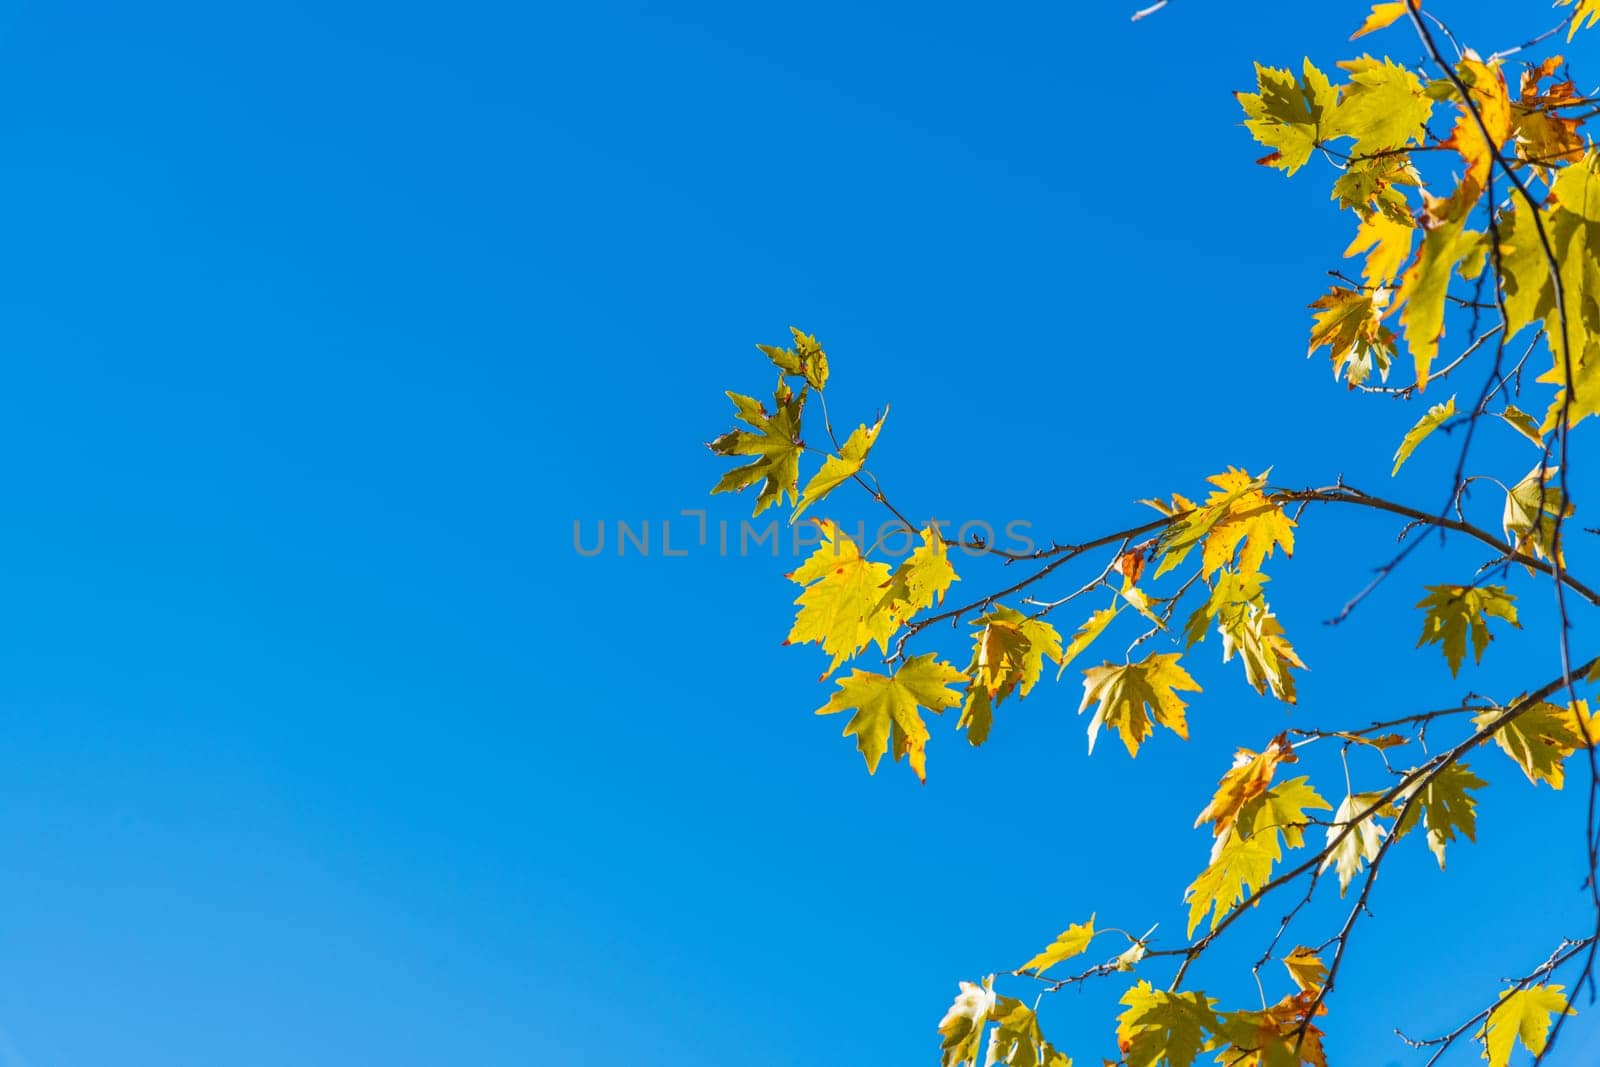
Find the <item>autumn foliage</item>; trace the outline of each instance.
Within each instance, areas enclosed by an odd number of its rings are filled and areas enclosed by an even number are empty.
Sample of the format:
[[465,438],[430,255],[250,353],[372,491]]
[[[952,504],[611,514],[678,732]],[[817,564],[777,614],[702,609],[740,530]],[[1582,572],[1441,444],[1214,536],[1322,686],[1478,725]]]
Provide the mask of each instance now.
[[[1381,721],[1293,729],[1243,748],[1195,809],[1212,842],[1186,889],[1187,929],[1176,943],[1076,920],[1010,973],[964,982],[937,1027],[944,1067],[974,1063],[1066,1067],[1070,1060],[1042,1033],[1039,996],[1091,981],[1122,981],[1122,1014],[1106,1021],[1107,1046],[1129,1067],[1197,1062],[1273,1067],[1344,1062],[1324,1048],[1323,1024],[1348,946],[1389,850],[1424,846],[1443,868],[1451,850],[1473,841],[1490,761],[1551,789],[1580,774],[1595,792],[1599,726],[1580,693],[1600,679],[1599,658],[1569,646],[1568,605],[1600,605],[1600,595],[1566,567],[1574,505],[1566,479],[1574,434],[1600,411],[1600,157],[1584,124],[1600,111],[1552,48],[1600,22],[1600,0],[1567,0],[1561,26],[1509,50],[1483,55],[1456,42],[1441,11],[1407,0],[1352,14],[1355,49],[1394,36],[1396,50],[1428,57],[1414,66],[1366,51],[1323,71],[1308,60],[1291,68],[1258,65],[1238,102],[1261,164],[1303,183],[1323,180],[1349,220],[1349,245],[1328,250],[1336,282],[1309,298],[1308,353],[1326,356],[1346,390],[1413,400],[1422,413],[1395,445],[1394,472],[1423,448],[1460,450],[1448,503],[1409,504],[1342,483],[1304,488],[1275,484],[1270,473],[1231,468],[1149,505],[1146,522],[1019,554],[909,523],[868,466],[884,415],[837,435],[823,404],[831,367],[820,341],[796,328],[787,346],[759,346],[778,378],[771,400],[729,392],[739,425],[710,442],[713,453],[737,460],[712,491],[755,490],[755,513],[774,506],[817,524],[821,544],[792,574],[797,612],[786,643],[818,645],[832,686],[815,713],[838,717],[871,773],[888,757],[925,779],[931,723],[948,711],[969,744],[983,745],[1009,706],[1070,672],[1079,683],[1090,752],[1108,733],[1133,758],[1148,744],[1187,738],[1191,706],[1208,698],[1184,664],[1198,654],[1221,657],[1252,691],[1292,706],[1303,662],[1269,598],[1271,572],[1291,565],[1298,537],[1315,535],[1313,516],[1326,507],[1364,508],[1392,519],[1403,535],[1377,580],[1396,581],[1394,565],[1431,531],[1481,551],[1481,567],[1416,587],[1418,655],[1441,655],[1452,675],[1482,660],[1496,634],[1531,624],[1519,609],[1530,589],[1555,590],[1560,614],[1549,627],[1563,670],[1499,698],[1479,697]],[[1593,977],[1600,938],[1600,890],[1595,890],[1596,931],[1556,946],[1530,947],[1527,973],[1464,1008],[1459,1029],[1415,1043],[1424,1058],[1473,1041],[1493,1067],[1507,1067],[1517,1047],[1542,1060],[1573,1011],[1566,993]],[[1315,949],[1296,943],[1295,907],[1264,953],[1281,966],[1285,995],[1257,1006],[1224,1005],[1188,983],[1192,964],[1268,893],[1288,906],[1319,891],[1351,896],[1348,921]],[[831,493],[860,488],[917,537],[915,549],[892,565],[823,516]],[[1374,755],[1385,774],[1329,782],[1294,773],[1300,750],[1316,741]],[[1527,452],[1512,469],[1477,469],[1471,441],[1479,423],[1502,423]],[[956,596],[955,547],[1007,560],[1007,584]],[[1498,523],[1462,507],[1470,484],[1497,486]],[[1089,570],[1063,590],[1054,584],[1075,561]],[[1125,653],[1104,636],[1133,627]],[[1597,866],[1591,804],[1590,868]]]

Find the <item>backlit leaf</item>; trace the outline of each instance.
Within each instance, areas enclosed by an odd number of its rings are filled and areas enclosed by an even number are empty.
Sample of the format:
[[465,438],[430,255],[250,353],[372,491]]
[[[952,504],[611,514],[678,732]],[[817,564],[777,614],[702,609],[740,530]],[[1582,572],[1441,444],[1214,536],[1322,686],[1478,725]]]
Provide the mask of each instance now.
[[815,714],[822,715],[855,710],[845,728],[843,736],[855,736],[870,773],[874,773],[883,753],[891,751],[896,762],[905,756],[918,778],[925,781],[925,745],[930,735],[918,709],[923,706],[936,713],[959,704],[960,695],[946,687],[966,681],[967,677],[946,663],[938,662],[932,652],[907,660],[890,676],[855,669],[848,677],[837,680],[838,691]]

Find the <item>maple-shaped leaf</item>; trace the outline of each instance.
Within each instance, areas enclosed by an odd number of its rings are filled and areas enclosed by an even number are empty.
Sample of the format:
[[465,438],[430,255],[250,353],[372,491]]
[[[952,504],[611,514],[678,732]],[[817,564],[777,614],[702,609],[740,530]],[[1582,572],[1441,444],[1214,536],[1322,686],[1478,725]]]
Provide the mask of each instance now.
[[1317,993],[1325,985],[1327,977],[1327,967],[1316,950],[1303,946],[1297,946],[1281,960],[1298,989],[1303,992]]
[[1305,813],[1314,810],[1333,810],[1332,806],[1309,785],[1309,778],[1302,776],[1278,783],[1244,805],[1236,822],[1253,836],[1271,832],[1280,835],[1285,846],[1291,848],[1304,847],[1304,828],[1310,824],[1310,817]]
[[1196,544],[1202,544],[1202,572],[1208,577],[1237,558],[1240,572],[1256,572],[1277,547],[1282,547],[1287,555],[1292,555],[1294,522],[1284,512],[1281,506],[1264,495],[1267,473],[1253,477],[1241,469],[1230,467],[1228,471],[1207,479],[1216,488],[1204,503],[1179,516],[1168,528],[1161,541],[1162,560],[1155,572],[1156,578],[1178,566]]
[[1259,93],[1235,93],[1247,116],[1244,125],[1258,142],[1274,151],[1259,161],[1292,174],[1307,162],[1322,137],[1321,125],[1338,104],[1338,92],[1322,72],[1307,59],[1303,62],[1303,80],[1297,80],[1291,71],[1256,64]]
[[1070,1061],[1043,1038],[1036,1013],[1020,1001],[1010,997],[998,996],[990,1017],[994,1023],[985,1060],[986,1067],[1001,1064],[1007,1067],[1071,1067]]
[[1041,974],[1050,967],[1065,960],[1081,955],[1085,951],[1095,935],[1093,915],[1087,922],[1071,925],[1056,938],[1052,944],[1018,968],[1019,973],[1030,971],[1037,975]]
[[1231,468],[1225,473],[1212,476],[1207,480],[1219,489],[1208,502],[1226,499],[1226,511],[1207,533],[1202,553],[1202,570],[1208,577],[1237,559],[1237,568],[1244,573],[1259,571],[1265,559],[1271,556],[1276,548],[1282,548],[1286,556],[1293,555],[1295,521],[1288,517],[1281,505],[1267,498],[1262,491],[1265,485],[1266,473],[1253,477],[1238,468]]
[[[1336,867],[1342,898],[1352,879],[1361,871],[1364,861],[1370,863],[1376,859],[1387,831],[1377,820],[1377,815],[1393,813],[1390,805],[1378,805],[1384,794],[1372,792],[1349,794],[1338,808],[1326,833],[1330,849],[1321,869]],[[1348,825],[1351,830],[1339,838]]]
[[1030,618],[1013,609],[998,605],[975,621],[980,628],[973,633],[975,641],[973,660],[969,670],[976,684],[981,684],[997,697],[1008,694],[1014,687],[1025,697],[1041,676],[1044,660],[1059,661],[1062,656],[1061,636],[1052,625],[1041,619]]
[[1445,869],[1445,847],[1456,839],[1457,830],[1470,841],[1475,841],[1476,817],[1476,801],[1468,791],[1483,788],[1488,784],[1471,771],[1466,764],[1458,762],[1450,765],[1440,772],[1424,788],[1402,794],[1401,799],[1409,799],[1414,793],[1417,799],[1406,808],[1394,831],[1397,836],[1407,833],[1420,819],[1427,836],[1428,847],[1437,860],[1441,869]]
[[798,500],[799,459],[803,449],[800,440],[800,423],[806,393],[793,394],[785,387],[780,387],[776,399],[776,412],[769,416],[762,404],[753,398],[732,392],[725,394],[734,402],[738,419],[750,426],[751,430],[734,429],[716,438],[707,446],[719,456],[756,456],[752,462],[726,472],[710,492],[715,493],[739,491],[759,482],[763,483],[756,499],[754,514],[758,515],[768,506],[781,503],[786,492],[792,504]]
[[863,558],[856,543],[833,522],[818,521],[823,540],[809,558],[787,577],[806,588],[794,602],[800,609],[785,643],[819,643],[832,660],[828,674],[873,641],[887,653],[887,640],[898,624],[890,613],[879,610],[882,588],[890,577],[889,565]]
[[1503,528],[1507,539],[1517,550],[1544,559],[1563,559],[1557,519],[1572,515],[1575,509],[1565,499],[1564,493],[1555,481],[1559,467],[1535,468],[1507,492],[1502,519]]
[[884,413],[871,428],[863,424],[850,434],[837,455],[829,455],[807,483],[791,516],[791,523],[813,504],[824,498],[836,488],[859,473],[882,427],[887,411],[886,407]]
[[1190,937],[1208,912],[1213,912],[1212,929],[1216,927],[1227,913],[1270,879],[1273,865],[1282,855],[1278,837],[1275,833],[1243,834],[1236,827],[1217,840],[1208,866],[1186,889],[1184,899],[1189,904],[1188,931]]
[[[1491,735],[1496,744],[1518,764],[1533,784],[1543,781],[1560,791],[1564,784],[1564,760],[1577,749],[1584,746],[1585,739],[1575,726],[1569,709],[1541,701],[1526,709]],[[1473,718],[1474,728],[1482,730],[1503,713],[1505,709],[1489,708]]]
[[1358,156],[1420,142],[1433,104],[1415,73],[1388,60],[1364,56],[1337,64],[1350,75],[1349,84],[1343,87],[1339,104],[1332,118],[1332,125],[1339,134],[1356,138],[1352,153]]
[[1374,287],[1382,286],[1399,277],[1403,267],[1410,254],[1416,229],[1410,219],[1399,221],[1380,213],[1374,213],[1359,223],[1356,236],[1343,252],[1344,259],[1366,251],[1362,274],[1363,281]]
[[1266,792],[1280,763],[1293,762],[1297,759],[1283,734],[1271,741],[1259,754],[1243,747],[1238,750],[1232,767],[1222,777],[1214,797],[1200,813],[1195,822],[1196,828],[1207,822],[1213,823],[1213,836],[1219,836],[1231,829],[1246,804]]
[[1421,442],[1455,414],[1455,398],[1453,394],[1446,402],[1432,406],[1405,435],[1395,454],[1391,475],[1395,475]]
[[1386,380],[1395,352],[1394,334],[1380,322],[1382,307],[1376,295],[1336,286],[1309,306],[1316,312],[1311,330],[1308,357],[1324,346],[1329,346],[1336,382],[1342,374],[1352,387],[1362,385],[1376,369],[1381,379]]
[[1123,994],[1119,1002],[1127,1008],[1118,1018],[1117,1038],[1127,1067],[1190,1067],[1205,1045],[1208,1033],[1218,1025],[1215,1002],[1200,992],[1174,992],[1153,988],[1149,982],[1142,980]]
[[1059,663],[1057,678],[1059,679],[1067,666],[1080,654],[1088,648],[1117,616],[1121,609],[1114,605],[1107,608],[1096,611],[1075,632],[1063,651]]
[[941,1037],[941,1067],[960,1067],[965,1064],[975,1065],[979,1055],[983,1031],[996,1005],[996,997],[993,991],[993,975],[978,984],[961,981],[958,994],[937,1027]]
[[1519,989],[1515,987],[1502,991],[1499,1002],[1490,1012],[1484,1024],[1473,1036],[1485,1043],[1484,1057],[1492,1067],[1508,1067],[1517,1040],[1536,1057],[1544,1052],[1554,1016],[1558,1014],[1578,1014],[1569,1005],[1562,985],[1538,984]]
[[839,690],[815,714],[823,715],[852,710],[856,711],[843,730],[844,736],[855,736],[870,773],[874,773],[883,754],[891,750],[896,763],[904,756],[919,779],[925,781],[925,745],[930,735],[918,708],[925,707],[937,714],[960,703],[960,695],[946,687],[966,681],[967,677],[946,663],[939,662],[931,652],[906,660],[891,676],[855,669],[848,677],[837,680]]
[[1322,1042],[1323,1032],[1310,1021],[1313,1011],[1318,1015],[1325,1014],[1325,1007],[1317,1003],[1316,994],[1300,992],[1262,1010],[1228,1012],[1223,1014],[1210,1047],[1218,1050],[1217,1063],[1234,1067],[1328,1067]]
[[1387,27],[1406,15],[1408,5],[1402,0],[1395,0],[1395,2],[1382,2],[1374,4],[1370,13],[1362,25],[1350,38],[1352,40]]
[[1519,628],[1514,595],[1508,593],[1505,586],[1490,585],[1480,586],[1439,585],[1425,587],[1430,594],[1415,605],[1427,611],[1417,648],[1432,643],[1440,644],[1454,678],[1465,655],[1467,638],[1470,633],[1475,663],[1481,663],[1483,651],[1492,639],[1487,621],[1490,617],[1502,619]]
[[[1576,0],[1576,7],[1572,15],[1572,19],[1568,31],[1568,41],[1570,42],[1580,28],[1591,27],[1600,22],[1600,0]],[[1575,0],[1556,0],[1559,6],[1571,6]]]
[[1201,691],[1201,687],[1179,664],[1179,653],[1152,653],[1139,663],[1119,666],[1108,663],[1085,671],[1085,693],[1079,710],[1080,714],[1092,704],[1097,705],[1088,732],[1091,754],[1102,724],[1117,729],[1131,756],[1136,756],[1140,746],[1157,724],[1165,726],[1187,740],[1186,705],[1176,691]]
[[783,374],[802,376],[811,387],[820,390],[825,387],[829,375],[827,357],[815,337],[791,326],[790,331],[795,345],[793,349],[757,344],[757,348],[764,353]]
[[908,621],[918,612],[941,602],[950,585],[959,579],[949,561],[944,540],[935,527],[931,526],[921,532],[922,543],[897,566],[879,601],[878,610],[887,612],[898,626]]

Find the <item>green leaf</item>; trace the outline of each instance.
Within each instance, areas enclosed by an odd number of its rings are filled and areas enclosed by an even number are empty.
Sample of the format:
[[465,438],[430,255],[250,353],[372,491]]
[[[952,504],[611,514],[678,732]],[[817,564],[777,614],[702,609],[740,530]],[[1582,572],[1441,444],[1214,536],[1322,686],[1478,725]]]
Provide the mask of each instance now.
[[1425,587],[1430,593],[1415,606],[1426,610],[1422,633],[1416,645],[1420,647],[1439,642],[1454,678],[1465,655],[1467,637],[1470,631],[1475,663],[1481,663],[1483,651],[1492,639],[1487,623],[1489,617],[1500,618],[1520,628],[1513,597],[1504,586],[1492,585],[1480,586],[1439,585]]
[[870,773],[874,773],[881,758],[893,745],[893,757],[897,763],[904,755],[920,780],[925,780],[925,745],[930,735],[918,709],[923,706],[937,714],[960,703],[960,695],[946,687],[968,680],[948,663],[939,663],[931,652],[907,660],[891,677],[856,669],[846,678],[837,680],[839,690],[816,714],[823,715],[852,710],[856,711],[845,727],[844,736],[855,736]]
[[1030,971],[1040,975],[1051,966],[1082,954],[1095,935],[1093,915],[1087,922],[1072,925],[1058,936],[1052,944],[1018,968],[1019,971]]
[[813,504],[820,500],[840,485],[854,477],[862,468],[887,415],[887,407],[884,413],[871,428],[863,424],[854,431],[842,446],[838,455],[829,455],[822,465],[807,483],[799,501],[791,516],[791,523]]
[[1432,406],[1405,435],[1394,457],[1392,476],[1396,474],[1418,445],[1448,419],[1455,414],[1455,396],[1453,395],[1448,401]]

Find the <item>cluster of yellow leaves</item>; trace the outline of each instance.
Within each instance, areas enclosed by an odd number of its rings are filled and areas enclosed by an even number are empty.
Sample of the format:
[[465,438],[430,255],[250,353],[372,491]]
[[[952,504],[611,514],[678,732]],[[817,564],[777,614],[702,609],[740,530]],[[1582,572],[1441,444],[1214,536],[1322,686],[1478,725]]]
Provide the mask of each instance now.
[[1118,1019],[1118,1041],[1127,1067],[1190,1067],[1202,1052],[1215,1052],[1216,1063],[1244,1067],[1328,1067],[1321,1030],[1309,1020],[1324,1013],[1314,993],[1298,992],[1264,1009],[1218,1013],[1215,1001],[1201,993],[1164,991],[1142,981],[1126,992],[1120,1002],[1127,1008]]
[[941,1037],[941,1067],[977,1067],[986,1027],[989,1034],[989,1044],[983,1062],[987,1067],[999,1064],[1009,1067],[1071,1067],[1071,1060],[1053,1046],[1043,1037],[1036,1012],[1021,1001],[993,992],[993,975],[979,983],[959,982],[959,993],[938,1026]]
[[1232,768],[1225,773],[1211,802],[1202,810],[1194,825],[1212,824],[1214,842],[1208,865],[1187,889],[1184,897],[1189,905],[1188,928],[1190,935],[1209,912],[1212,916],[1212,928],[1270,878],[1273,867],[1282,857],[1282,849],[1304,847],[1304,827],[1310,823],[1306,811],[1330,809],[1330,805],[1311,788],[1305,776],[1272,784],[1278,766],[1297,761],[1292,748],[1281,734],[1259,753],[1240,748]]
[[1238,654],[1252,688],[1294,704],[1295,684],[1290,669],[1305,666],[1288,641],[1281,626],[1264,599],[1262,565],[1279,548],[1292,556],[1294,523],[1280,504],[1265,495],[1266,474],[1254,477],[1236,468],[1208,479],[1216,488],[1201,506],[1175,494],[1171,502],[1145,501],[1175,519],[1160,541],[1161,561],[1155,572],[1157,577],[1179,565],[1197,544],[1201,547],[1201,575],[1211,581],[1210,597],[1190,615],[1184,631],[1189,647],[1201,640],[1213,621],[1222,637],[1224,663]]
[[973,658],[967,672],[971,679],[958,728],[966,728],[970,744],[977,746],[986,740],[992,723],[994,707],[1014,692],[1024,698],[1039,679],[1046,659],[1063,666],[1065,661],[1060,634],[1047,622],[1025,616],[1011,608],[997,606],[975,621]]

